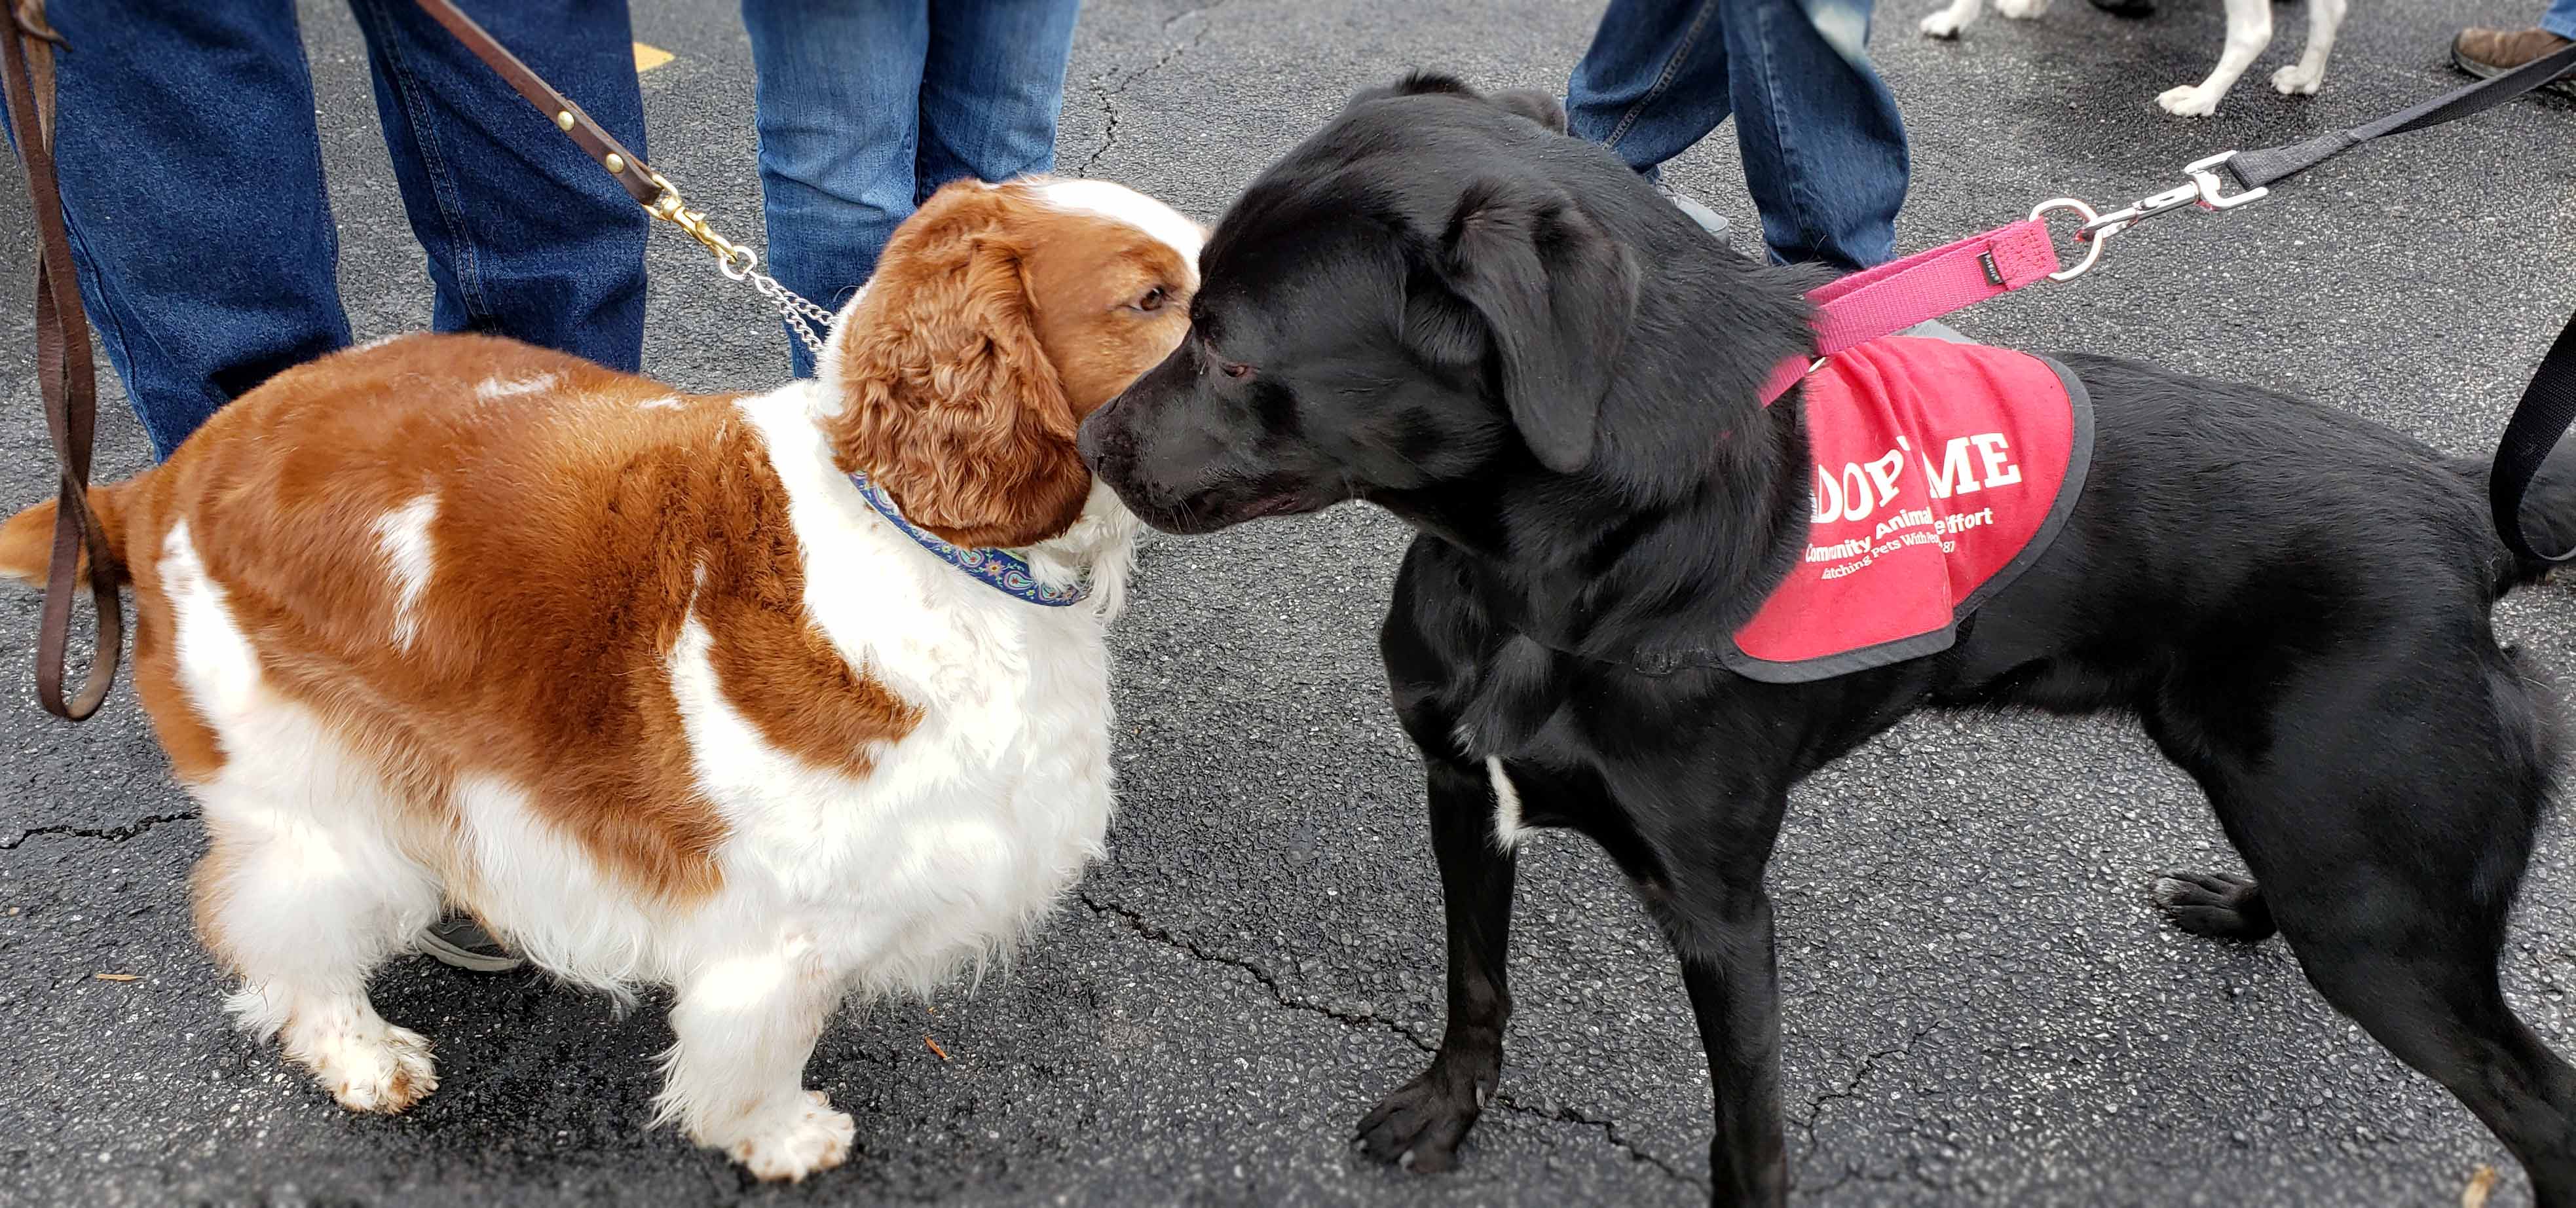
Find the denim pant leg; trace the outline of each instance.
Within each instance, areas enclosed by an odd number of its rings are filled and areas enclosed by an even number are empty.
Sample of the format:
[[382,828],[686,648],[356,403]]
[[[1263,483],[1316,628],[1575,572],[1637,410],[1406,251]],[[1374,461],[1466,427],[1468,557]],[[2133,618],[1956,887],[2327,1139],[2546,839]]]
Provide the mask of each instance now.
[[1567,102],[1571,132],[1612,146],[1632,167],[1653,178],[1659,165],[1704,137],[1733,113],[1744,167],[1772,256],[1785,262],[1824,261],[1850,270],[1881,262],[1893,253],[1893,219],[1903,200],[1909,171],[1903,129],[1892,98],[1860,50],[1868,25],[1869,0],[1613,0],[1569,84]]
[[85,306],[158,456],[166,457],[218,408],[281,370],[341,347],[349,338],[335,277],[337,243],[324,188],[311,82],[291,0],[51,0],[45,10],[65,41],[57,54],[57,168]]
[[[742,0],[757,77],[755,103],[768,256],[766,270],[793,291],[835,311],[868,278],[892,231],[916,206],[917,115],[930,28],[925,0]],[[791,333],[788,343],[792,373],[803,378],[814,373],[811,355]]]
[[2563,38],[2576,40],[2576,0],[2553,0],[2539,22],[2540,27]]
[[1872,0],[1724,0],[1738,139],[1749,189],[1763,220],[1764,238],[1774,257],[1788,263],[1818,261],[1851,271],[1883,263],[1894,255],[1894,222],[1907,190],[1911,170],[1905,134],[1894,99],[1864,53]]
[[1640,173],[1654,180],[1662,163],[1688,149],[1726,120],[1732,103],[1721,0],[1611,0],[1588,48],[1569,79],[1566,104],[1571,134],[1609,147]]
[[923,201],[940,186],[963,177],[994,182],[1051,169],[1079,0],[934,0],[919,102],[919,146],[916,164],[916,198]]
[[[490,331],[571,353],[619,370],[634,371],[640,362],[646,290],[643,252],[650,220],[633,199],[544,116],[410,0],[351,0],[369,48],[379,114],[412,230],[426,251],[435,288],[434,325],[440,330]],[[639,156],[648,154],[625,0],[465,0],[467,14]]]

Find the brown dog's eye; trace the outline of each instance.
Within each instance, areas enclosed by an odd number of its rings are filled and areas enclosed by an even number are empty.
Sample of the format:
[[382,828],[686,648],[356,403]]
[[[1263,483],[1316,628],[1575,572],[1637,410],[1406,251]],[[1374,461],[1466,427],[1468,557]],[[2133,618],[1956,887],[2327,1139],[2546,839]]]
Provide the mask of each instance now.
[[1136,310],[1151,313],[1163,309],[1169,298],[1169,292],[1165,287],[1158,285],[1145,292],[1133,305]]
[[1249,377],[1253,371],[1250,365],[1239,363],[1225,363],[1220,366],[1221,371],[1230,378],[1241,379]]

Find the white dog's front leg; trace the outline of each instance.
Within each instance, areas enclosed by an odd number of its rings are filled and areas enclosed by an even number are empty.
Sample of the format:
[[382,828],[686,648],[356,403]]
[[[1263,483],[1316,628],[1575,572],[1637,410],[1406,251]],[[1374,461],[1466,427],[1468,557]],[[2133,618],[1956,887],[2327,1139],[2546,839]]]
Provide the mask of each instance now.
[[2273,78],[2274,87],[2284,95],[2311,95],[2317,92],[2322,83],[2325,67],[2347,7],[2347,0],[2309,0],[2310,33],[2300,61],[2277,71]]
[[1981,10],[1983,0],[1954,0],[1946,7],[1925,17],[1918,27],[1927,36],[1946,39],[1955,37],[1972,23]]
[[803,1071],[826,1018],[840,998],[840,979],[819,969],[801,943],[773,953],[708,962],[681,986],[669,1020],[678,1041],[663,1057],[666,1086],[658,1100],[657,1121],[677,1120],[696,1143],[724,1151],[760,1178],[795,1180],[842,1163],[855,1133],[851,1116],[833,1109],[824,1093],[803,1087]]
[[2226,0],[2227,30],[2225,45],[2220,60],[2210,75],[2201,85],[2176,87],[2160,95],[2157,103],[2168,112],[2180,116],[2210,116],[2220,101],[2268,45],[2271,37],[2271,0]]

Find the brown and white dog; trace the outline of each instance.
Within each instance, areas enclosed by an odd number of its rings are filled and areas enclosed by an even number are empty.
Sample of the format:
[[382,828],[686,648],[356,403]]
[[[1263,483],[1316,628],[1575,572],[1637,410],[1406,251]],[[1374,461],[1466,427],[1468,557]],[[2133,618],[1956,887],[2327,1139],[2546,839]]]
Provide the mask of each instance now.
[[[453,903],[554,975],[623,995],[640,982],[676,989],[659,1115],[767,1178],[797,1178],[843,1161],[854,1126],[800,1075],[827,1016],[843,998],[922,990],[1010,946],[1099,854],[1112,800],[1104,626],[1119,604],[1136,522],[1076,456],[1078,421],[1170,351],[1185,332],[1201,228],[1155,201],[1103,181],[1036,181],[947,187],[897,232],[867,290],[842,312],[815,379],[752,395],[697,396],[501,338],[421,334],[336,354],[280,375],[222,410],[165,464],[92,495],[136,600],[136,687],[178,776],[201,804],[212,847],[193,878],[199,935],[241,981],[226,1005],[249,1030],[272,1035],[350,1110],[399,1113],[437,1085],[427,1040],[378,1016],[365,992],[369,973]],[[866,472],[918,526],[961,546],[1018,548],[1041,583],[1091,585],[1084,604],[1050,608],[1005,594],[935,555],[866,503],[847,472]],[[0,573],[37,578],[55,509],[46,503],[0,526]]]

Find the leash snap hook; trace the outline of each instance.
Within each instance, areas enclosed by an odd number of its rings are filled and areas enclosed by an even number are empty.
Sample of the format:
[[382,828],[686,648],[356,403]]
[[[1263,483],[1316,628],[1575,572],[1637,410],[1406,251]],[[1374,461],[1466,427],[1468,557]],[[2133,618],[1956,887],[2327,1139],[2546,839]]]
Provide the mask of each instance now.
[[2089,221],[2077,231],[2075,237],[2079,242],[2098,243],[2124,232],[2136,223],[2197,202],[2202,191],[2201,186],[2188,182],[2174,188],[2151,195],[2121,209],[2104,214]]
[[2269,194],[2268,186],[2261,186],[2232,195],[2224,195],[2224,182],[2215,170],[2236,158],[2237,152],[2233,149],[2190,163],[2185,170],[2195,185],[2197,205],[2206,210],[2226,210],[2264,198]]
[[675,224],[715,255],[720,272],[732,280],[744,280],[758,265],[758,257],[750,248],[731,242],[706,221],[705,211],[687,208],[685,200],[678,190],[662,175],[655,173],[649,178],[658,191],[653,201],[644,206],[652,217]]
[[2229,209],[2267,197],[2269,188],[2260,187],[2230,195],[2225,192],[2225,182],[2216,170],[2229,162],[2238,154],[2232,150],[2193,162],[2185,167],[2186,182],[2142,199],[2126,207],[2089,220],[2074,236],[2080,242],[2098,242],[2122,233],[2139,222],[2191,205],[2210,212]]

